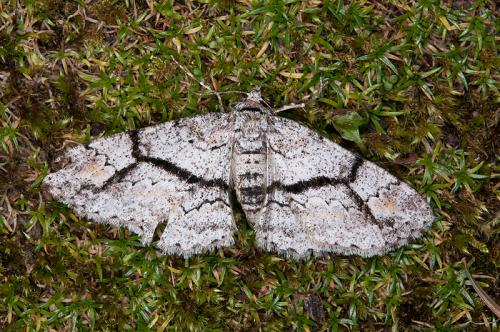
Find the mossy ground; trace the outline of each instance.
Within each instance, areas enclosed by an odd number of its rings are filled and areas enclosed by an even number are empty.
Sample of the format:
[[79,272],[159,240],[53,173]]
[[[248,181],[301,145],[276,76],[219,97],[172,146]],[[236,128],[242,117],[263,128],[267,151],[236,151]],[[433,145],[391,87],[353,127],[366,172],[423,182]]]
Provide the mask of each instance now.
[[[480,286],[492,297],[500,300],[499,275],[500,250],[499,225],[499,104],[498,9],[494,1],[440,0],[400,1],[234,1],[72,0],[0,0],[0,330],[180,330],[425,331],[497,331],[498,321],[466,279],[464,261]],[[292,110],[285,114],[375,162],[411,184],[431,200],[437,220],[423,238],[386,256],[373,258],[331,256],[304,262],[289,261],[255,248],[253,231],[246,223],[240,210],[237,214],[239,229],[234,247],[187,259],[159,256],[153,246],[143,247],[134,234],[78,218],[67,208],[43,195],[40,184],[56,157],[73,142],[84,143],[101,136],[219,109],[217,100],[171,61],[173,57],[218,91],[247,90],[261,85],[264,97],[276,107],[305,99],[308,111]],[[239,95],[224,94],[226,108],[238,101]]]

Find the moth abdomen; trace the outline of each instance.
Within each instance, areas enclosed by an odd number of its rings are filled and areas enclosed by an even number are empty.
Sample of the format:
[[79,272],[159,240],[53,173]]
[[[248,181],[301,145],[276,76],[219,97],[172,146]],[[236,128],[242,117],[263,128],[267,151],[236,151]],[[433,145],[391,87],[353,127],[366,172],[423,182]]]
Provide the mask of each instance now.
[[265,153],[257,154],[253,154],[235,153],[232,173],[234,186],[239,201],[249,220],[252,211],[259,210],[264,206],[267,193],[266,181],[267,177],[267,156]]
[[[243,183],[245,181],[249,182],[258,181],[262,181],[264,177],[264,174],[257,172],[246,172],[248,173],[241,174],[239,175],[240,179]],[[245,164],[250,164],[247,162],[245,162]]]
[[240,188],[241,202],[239,202],[243,205],[251,205],[254,207],[259,207],[264,203],[266,195],[266,190],[265,186],[254,186],[252,187],[244,187]]

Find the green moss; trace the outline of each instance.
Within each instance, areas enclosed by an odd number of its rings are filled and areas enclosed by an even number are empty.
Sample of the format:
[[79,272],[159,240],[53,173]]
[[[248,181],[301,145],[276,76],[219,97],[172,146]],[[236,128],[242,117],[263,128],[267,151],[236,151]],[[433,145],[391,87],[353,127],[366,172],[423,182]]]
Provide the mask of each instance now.
[[[352,331],[497,330],[498,321],[466,281],[462,260],[486,292],[495,297],[500,262],[498,160],[499,58],[495,43],[497,18],[494,5],[486,1],[347,2],[231,1],[174,2],[170,1],[9,1],[0,6],[0,72],[8,73],[0,99],[0,330],[257,330]],[[218,91],[249,90],[258,84],[266,98],[274,106],[306,99],[307,113],[296,109],[283,115],[312,127],[355,152],[361,153],[410,183],[433,202],[437,221],[424,237],[383,257],[371,258],[329,256],[304,262],[289,261],[254,247],[255,234],[237,207],[236,218],[239,229],[234,247],[188,259],[159,256],[153,246],[143,247],[133,233],[80,219],[62,205],[47,198],[40,183],[47,171],[53,170],[62,146],[72,141],[86,142],[95,137],[218,109],[218,101],[176,66],[171,56]],[[234,104],[239,95],[223,95],[227,105]]]
[[123,22],[127,21],[127,14],[126,9],[124,5],[121,1],[111,0],[99,0],[94,2],[89,9],[95,14],[96,18],[108,24],[116,24],[117,19]]

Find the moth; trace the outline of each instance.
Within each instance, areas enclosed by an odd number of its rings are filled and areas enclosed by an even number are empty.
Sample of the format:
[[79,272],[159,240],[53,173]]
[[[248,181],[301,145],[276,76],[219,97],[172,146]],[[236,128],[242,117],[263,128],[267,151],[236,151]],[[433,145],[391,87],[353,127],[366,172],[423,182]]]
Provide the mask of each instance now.
[[383,254],[420,236],[433,221],[433,213],[425,199],[409,186],[373,163],[367,161],[294,121],[276,115],[262,98],[258,90],[253,90],[229,112],[207,114],[176,120],[134,131],[114,135],[72,148],[66,154],[67,165],[46,177],[44,183],[53,197],[69,206],[76,214],[98,222],[127,228],[140,236],[145,244],[151,242],[158,226],[166,223],[157,245],[163,253],[181,255],[185,257],[234,244],[233,233],[237,230],[230,202],[230,193],[234,191],[249,223],[254,228],[256,245],[284,256],[299,259],[331,252],[346,255],[370,256]]

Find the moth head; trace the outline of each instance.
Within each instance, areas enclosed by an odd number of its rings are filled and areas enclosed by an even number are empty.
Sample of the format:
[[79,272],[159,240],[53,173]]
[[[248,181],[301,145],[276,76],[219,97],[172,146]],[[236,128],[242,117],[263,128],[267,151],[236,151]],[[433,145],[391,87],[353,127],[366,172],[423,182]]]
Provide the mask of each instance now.
[[256,87],[246,94],[246,98],[241,101],[234,107],[233,111],[254,111],[264,113],[272,113],[272,110],[268,103],[262,98],[261,93],[261,87]]
[[263,101],[262,97],[261,96],[261,90],[260,86],[258,86],[253,89],[252,89],[250,93],[248,93],[246,98],[247,100],[251,100],[257,102]]

